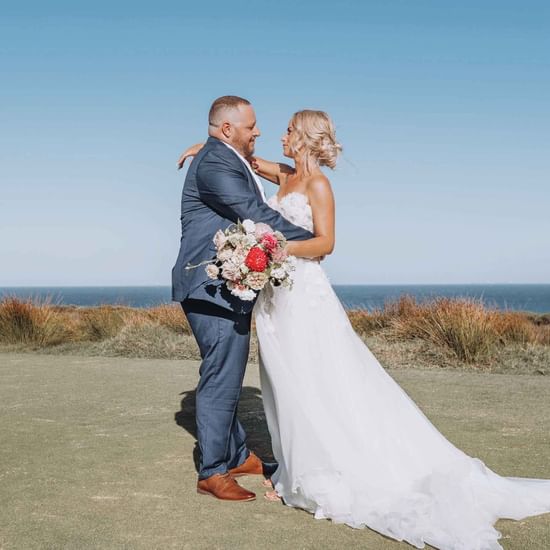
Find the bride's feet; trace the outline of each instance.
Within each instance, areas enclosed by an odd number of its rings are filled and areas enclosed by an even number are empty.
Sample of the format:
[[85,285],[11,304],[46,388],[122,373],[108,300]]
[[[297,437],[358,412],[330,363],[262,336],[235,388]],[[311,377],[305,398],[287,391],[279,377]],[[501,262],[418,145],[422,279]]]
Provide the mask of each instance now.
[[265,493],[264,498],[269,501],[272,502],[281,502],[282,499],[279,496],[275,490],[273,490]]
[[265,499],[271,502],[281,502],[281,499],[282,500],[274,489],[273,483],[272,483],[271,479],[265,479],[262,483],[263,486],[272,490],[266,492],[264,496]]

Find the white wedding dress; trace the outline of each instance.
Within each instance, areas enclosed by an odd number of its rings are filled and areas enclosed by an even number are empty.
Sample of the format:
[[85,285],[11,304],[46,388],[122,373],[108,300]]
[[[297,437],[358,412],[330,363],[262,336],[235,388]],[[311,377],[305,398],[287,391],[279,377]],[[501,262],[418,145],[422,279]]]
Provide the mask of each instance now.
[[[492,526],[498,518],[520,519],[550,511],[550,481],[497,476],[478,459],[467,456],[444,437],[389,375],[354,331],[320,264],[312,260],[298,259],[292,289],[268,287],[262,291],[254,310],[260,349],[260,369],[263,399],[275,458],[280,465],[272,479],[276,491],[287,505],[307,510],[319,518],[327,518],[358,528],[367,527],[421,549],[425,543],[444,550],[490,550],[502,548],[498,542],[501,534]],[[297,225],[313,231],[311,210],[305,195],[293,192],[280,199],[272,197],[268,203]]]

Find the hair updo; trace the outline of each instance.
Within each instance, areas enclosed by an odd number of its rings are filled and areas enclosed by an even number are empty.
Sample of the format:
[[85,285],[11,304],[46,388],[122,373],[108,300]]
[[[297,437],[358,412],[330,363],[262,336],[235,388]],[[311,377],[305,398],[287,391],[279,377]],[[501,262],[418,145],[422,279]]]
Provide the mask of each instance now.
[[311,172],[316,166],[326,166],[332,169],[336,166],[337,157],[342,150],[342,146],[336,140],[334,125],[328,114],[322,111],[310,110],[302,110],[295,113],[291,120],[292,130],[288,144],[290,151],[293,155],[302,157],[307,172]]

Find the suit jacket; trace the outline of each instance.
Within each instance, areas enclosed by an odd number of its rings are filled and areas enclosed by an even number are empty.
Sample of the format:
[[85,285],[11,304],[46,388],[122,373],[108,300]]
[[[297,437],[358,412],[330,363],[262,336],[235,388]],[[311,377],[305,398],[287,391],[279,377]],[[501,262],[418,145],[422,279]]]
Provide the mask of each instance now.
[[206,274],[204,266],[191,269],[185,269],[189,264],[194,265],[214,257],[217,251],[212,239],[218,230],[224,230],[233,223],[247,219],[268,224],[275,230],[282,232],[288,240],[304,240],[314,237],[310,232],[289,222],[264,202],[249,170],[234,152],[216,138],[210,136],[205,145],[193,160],[188,170],[183,187],[181,206],[181,235],[180,248],[176,263],[172,270],[172,300],[181,302],[188,298],[206,300],[237,313],[247,313],[252,310],[254,303],[241,300],[230,293],[222,280],[210,280]]

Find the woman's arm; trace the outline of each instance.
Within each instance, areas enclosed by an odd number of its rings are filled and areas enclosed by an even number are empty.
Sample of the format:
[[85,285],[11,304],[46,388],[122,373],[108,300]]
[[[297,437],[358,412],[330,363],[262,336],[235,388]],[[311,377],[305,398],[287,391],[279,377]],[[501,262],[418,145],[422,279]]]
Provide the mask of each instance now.
[[[273,162],[257,157],[252,157],[248,159],[254,171],[264,178],[278,185],[284,184],[288,175],[289,175],[294,173],[294,169],[286,164]],[[197,155],[204,145],[204,143],[197,143],[184,151],[177,162],[178,169],[181,169],[187,159]]]
[[184,151],[178,160],[177,164],[178,170],[182,168],[184,164],[186,159],[197,155],[204,145],[204,142],[198,143],[190,147]]
[[329,180],[324,176],[320,175],[315,177],[308,185],[308,196],[312,212],[315,231],[315,237],[309,240],[288,242],[286,249],[288,254],[300,257],[315,258],[322,257],[329,254],[333,251],[335,243],[335,207],[334,198]]
[[258,175],[278,185],[284,184],[288,176],[294,173],[294,169],[286,164],[273,162],[257,157],[252,157],[250,160],[251,165]]

